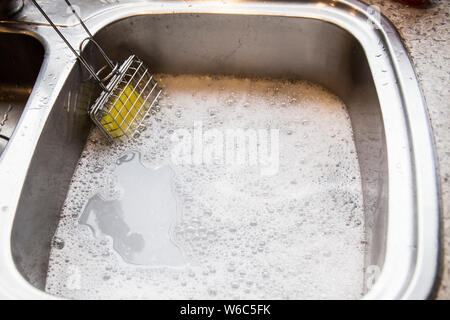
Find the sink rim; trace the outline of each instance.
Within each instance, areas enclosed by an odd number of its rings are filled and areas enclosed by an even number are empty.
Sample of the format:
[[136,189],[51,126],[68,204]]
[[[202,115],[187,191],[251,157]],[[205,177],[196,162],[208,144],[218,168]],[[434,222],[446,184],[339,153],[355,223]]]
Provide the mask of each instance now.
[[[29,142],[23,143],[24,135],[18,132],[23,127],[23,123],[27,122],[24,116],[28,111],[36,102],[36,89],[42,86],[45,70],[49,62],[47,58],[47,52],[49,45],[45,38],[41,35],[26,28],[16,26],[13,28],[6,24],[0,24],[0,33],[13,34],[20,34],[35,39],[42,45],[44,52],[44,56],[39,73],[35,81],[30,95],[14,131],[6,147],[0,157],[0,175],[2,180],[9,183],[2,183],[2,191],[15,188],[19,188],[19,194],[21,189],[21,183],[25,177],[27,165],[26,157],[16,158],[15,163],[18,163],[20,168],[26,168],[21,170],[7,170],[3,163],[8,162],[9,154],[9,148],[22,144],[29,146]],[[14,203],[14,198],[4,199],[2,196],[1,203],[1,210],[0,219],[3,223],[0,227],[0,236],[2,240],[6,239],[9,246],[3,247],[0,256],[0,273],[7,276],[0,281],[4,285],[14,290],[5,295],[0,289],[0,298],[7,299],[12,299],[16,297],[36,299],[42,298],[42,292],[31,285],[18,272],[14,263],[11,259],[11,248],[9,244],[11,229],[11,224],[15,214],[9,210],[10,203]],[[31,160],[33,148],[24,148],[21,150],[27,150]],[[49,298],[52,296],[44,294]],[[13,182],[16,185],[12,186]]]
[[[404,131],[392,128],[394,133],[405,134],[403,138],[411,140],[410,144],[394,143],[388,150],[388,157],[404,157],[415,183],[410,190],[402,190],[405,194],[401,201],[390,194],[395,191],[401,193],[397,188],[402,185],[402,177],[409,176],[396,164],[389,160],[390,209],[397,207],[399,218],[388,214],[389,223],[388,236],[391,240],[387,250],[385,263],[378,281],[364,298],[369,299],[421,299],[428,298],[435,284],[438,267],[440,246],[439,242],[440,192],[437,165],[431,128],[424,100],[408,55],[396,30],[386,18],[382,17],[379,32],[374,32],[363,26],[367,17],[367,5],[351,0],[333,1],[342,7],[338,9],[326,5],[319,7],[314,2],[278,3],[241,2],[218,6],[214,2],[199,3],[193,2],[191,8],[178,1],[162,3],[155,2],[131,6],[118,5],[89,18],[88,23],[92,30],[97,31],[117,20],[137,15],[154,14],[195,13],[274,15],[318,19],[336,24],[357,38],[366,52],[367,58],[371,67],[380,67],[373,57],[369,57],[367,52],[373,52],[370,42],[374,39],[383,39],[387,45],[390,70],[398,82],[391,88],[393,100],[403,99],[404,107],[399,105],[397,112],[403,113],[406,121]],[[15,154],[20,154],[20,141],[25,142],[29,156],[22,160],[18,168],[6,169],[0,165],[0,178],[9,177],[21,177],[5,194],[11,195],[7,208],[0,216],[0,239],[3,253],[11,253],[10,236],[14,215],[27,168],[43,126],[51,107],[29,115],[25,114],[17,126],[25,136],[19,138],[10,152],[5,152],[4,163],[11,164]],[[33,287],[19,275],[10,254],[1,254],[0,259],[0,282],[19,290],[3,293],[7,297],[56,298]],[[52,30],[48,30],[42,39],[45,43],[44,48],[49,50],[50,55],[45,57],[40,75],[35,84],[35,88],[45,85],[41,75],[47,73],[47,68],[54,49],[47,39],[52,39]],[[50,97],[49,102],[51,106],[69,71],[59,73],[59,80],[55,88],[47,88]],[[405,253],[395,249],[396,245],[411,249],[404,257],[407,262],[396,263]],[[25,133],[24,123],[30,124],[34,123],[34,135]],[[32,93],[25,109],[38,103],[36,97]],[[397,239],[397,231],[408,240]],[[383,109],[383,116],[392,110]],[[408,221],[402,221],[401,217],[410,217]],[[4,279],[8,273],[12,280]],[[404,204],[409,205],[408,211],[404,209]],[[387,95],[384,88],[381,96]],[[5,232],[9,241],[4,241]],[[29,33],[37,38],[41,35]],[[381,109],[386,104],[381,101]],[[377,92],[381,84],[377,84]],[[354,12],[353,16],[347,12]]]

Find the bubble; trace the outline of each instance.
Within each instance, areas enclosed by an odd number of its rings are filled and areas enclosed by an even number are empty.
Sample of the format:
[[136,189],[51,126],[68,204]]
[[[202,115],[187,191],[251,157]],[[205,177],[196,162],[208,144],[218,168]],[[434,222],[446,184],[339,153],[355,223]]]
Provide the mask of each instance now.
[[65,244],[64,240],[58,237],[54,237],[53,240],[52,245],[53,243],[53,247],[59,249],[59,250],[63,249]]
[[95,173],[99,173],[103,171],[104,167],[102,165],[98,164],[96,166],[95,164],[94,171]]

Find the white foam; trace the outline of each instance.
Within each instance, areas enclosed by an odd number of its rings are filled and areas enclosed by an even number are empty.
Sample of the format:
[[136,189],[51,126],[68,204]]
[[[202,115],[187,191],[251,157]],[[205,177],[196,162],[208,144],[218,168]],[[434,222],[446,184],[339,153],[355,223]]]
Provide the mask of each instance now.
[[[338,98],[322,88],[307,82],[182,75],[178,76],[160,75],[159,80],[165,91],[159,105],[161,110],[149,119],[139,137],[113,146],[105,142],[96,128],[91,134],[73,178],[52,247],[46,289],[50,293],[66,297],[87,299],[96,298],[205,299],[229,298],[254,299],[359,298],[363,287],[363,246],[364,234],[362,200],[359,170],[350,122],[344,105]],[[89,222],[79,223],[90,199],[96,195],[106,201],[115,201],[146,187],[145,183],[134,186],[110,186],[118,174],[117,159],[131,150],[139,152],[146,170],[167,166],[172,170],[173,193],[178,209],[165,233],[169,239],[181,252],[183,263],[167,266],[165,260],[127,259],[113,248],[114,234],[96,224],[94,214]],[[208,165],[184,166],[171,164],[171,136],[176,128],[192,129],[194,121],[201,121],[206,129],[271,128],[280,130],[280,156],[279,173],[263,177],[257,167],[229,167],[222,165]],[[144,213],[123,213],[125,224],[130,215],[134,220],[126,234],[140,233],[135,223],[141,214],[143,227],[155,228],[156,220],[147,218],[145,208],[152,209],[152,203],[142,198],[139,208]],[[144,171],[129,170],[124,173],[136,178]],[[148,198],[155,203],[159,198]]]

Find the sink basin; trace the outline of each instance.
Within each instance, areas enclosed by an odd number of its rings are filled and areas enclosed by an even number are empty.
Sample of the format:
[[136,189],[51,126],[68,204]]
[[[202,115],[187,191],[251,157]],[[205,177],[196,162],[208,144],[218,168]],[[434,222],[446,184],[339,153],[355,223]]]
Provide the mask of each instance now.
[[11,138],[34,85],[36,79],[39,73],[44,56],[44,50],[42,44],[35,38],[27,34],[15,33],[2,33],[0,29],[0,72],[2,76],[0,80],[0,156]]
[[[380,21],[372,20],[367,6],[357,1],[239,2],[218,5],[214,2],[194,2],[188,6],[182,1],[138,3],[132,6],[113,6],[92,16],[87,22],[99,41],[116,61],[123,61],[132,51],[151,66],[152,72],[174,74],[227,75],[249,77],[311,81],[326,88],[343,100],[350,117],[360,170],[364,207],[366,241],[364,294],[366,299],[424,299],[432,296],[438,271],[440,246],[439,237],[439,188],[432,136],[425,104],[410,60],[397,32],[389,21],[382,17]],[[84,81],[86,74],[73,59],[70,68],[63,69],[63,61],[55,59],[61,53],[61,44],[51,42],[53,31],[46,26],[37,30],[46,41],[48,74],[58,74],[56,83],[53,87],[40,83],[50,97],[44,109],[37,97],[30,102],[37,109],[24,115],[16,131],[20,132],[16,140],[11,142],[0,166],[0,191],[4,197],[0,206],[0,296],[15,298],[55,298],[44,292],[52,238],[56,229],[71,180],[91,127],[86,111],[96,93]],[[98,70],[103,64],[89,44],[83,53]],[[82,42],[74,26],[65,31],[73,42]],[[7,187],[4,181],[12,181]]]

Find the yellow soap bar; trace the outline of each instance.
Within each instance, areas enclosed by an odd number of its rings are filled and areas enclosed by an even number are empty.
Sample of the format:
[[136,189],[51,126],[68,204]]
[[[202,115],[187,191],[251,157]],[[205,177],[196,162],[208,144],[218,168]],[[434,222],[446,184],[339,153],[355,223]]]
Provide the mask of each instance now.
[[113,138],[120,136],[127,132],[130,126],[136,125],[136,121],[133,122],[134,117],[135,118],[144,102],[140,96],[139,98],[139,93],[134,90],[133,86],[129,85],[121,92],[119,97],[110,108],[107,114],[102,118],[101,123]]

